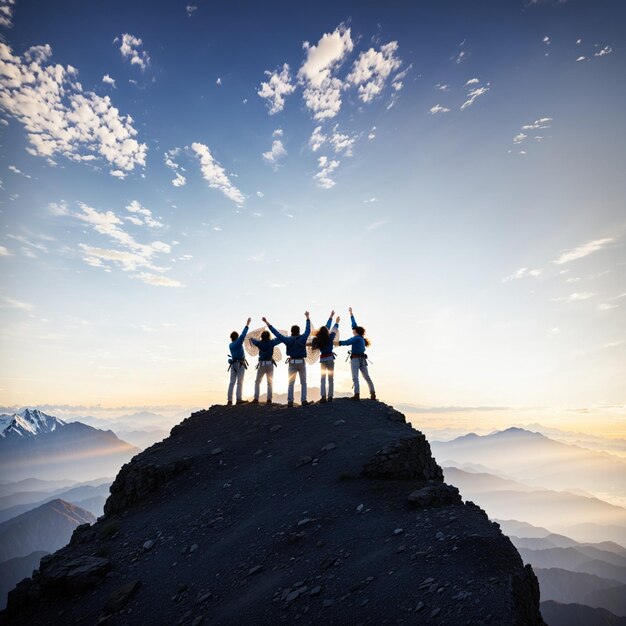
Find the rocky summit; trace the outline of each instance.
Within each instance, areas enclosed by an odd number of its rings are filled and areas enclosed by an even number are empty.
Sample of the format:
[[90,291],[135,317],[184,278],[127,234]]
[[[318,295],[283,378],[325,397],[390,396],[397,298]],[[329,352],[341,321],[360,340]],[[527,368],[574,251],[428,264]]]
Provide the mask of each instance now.
[[541,625],[538,582],[530,566],[525,567],[516,549],[482,510],[470,502],[463,503],[455,487],[446,484],[424,435],[407,424],[403,415],[382,402],[338,400],[331,404],[318,404],[293,409],[275,405],[216,406],[193,414],[172,430],[170,437],[139,454],[122,468],[111,488],[104,515],[93,525],[78,526],[69,545],[42,560],[40,569],[11,592],[0,622],[16,624],[278,624],[395,624],[399,623]]

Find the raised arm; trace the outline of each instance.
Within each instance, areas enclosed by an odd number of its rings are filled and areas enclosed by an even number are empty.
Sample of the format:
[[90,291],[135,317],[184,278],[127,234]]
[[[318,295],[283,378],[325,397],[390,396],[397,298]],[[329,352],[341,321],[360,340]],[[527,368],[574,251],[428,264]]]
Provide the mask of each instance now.
[[240,348],[242,346],[246,336],[249,329],[249,325],[251,322],[251,318],[248,318],[248,319],[240,335],[234,343],[236,348]]
[[262,317],[262,321],[267,325],[270,331],[274,334],[277,339],[281,342],[285,341],[287,338],[274,328],[267,319],[266,317]]
[[261,343],[262,343],[261,340],[253,338],[249,338],[250,343],[257,347],[260,347]]
[[336,311],[332,310],[326,323],[326,327],[330,330],[332,325],[332,319]]
[[353,313],[352,307],[349,307],[349,311],[351,320],[351,324],[352,328],[353,329],[357,327],[357,324],[354,316]]
[[305,330],[302,336],[303,341],[307,340],[309,336],[311,331],[311,327],[309,313],[308,311],[305,311],[306,321]]
[[[335,323],[330,334],[330,341],[333,342],[337,334],[339,326],[340,317],[338,315],[335,322]],[[329,320],[330,323],[333,320]]]

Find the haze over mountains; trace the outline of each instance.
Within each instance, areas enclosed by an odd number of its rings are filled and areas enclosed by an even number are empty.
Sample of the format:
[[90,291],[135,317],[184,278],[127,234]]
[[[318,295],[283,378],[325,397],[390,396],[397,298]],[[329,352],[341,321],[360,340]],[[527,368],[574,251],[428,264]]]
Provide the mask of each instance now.
[[2,427],[0,434],[0,475],[10,477],[13,481],[29,478],[64,479],[78,474],[84,480],[115,474],[121,465],[137,453],[139,449],[118,438],[113,432],[100,430],[79,422],[67,423],[57,418],[35,410],[25,409],[17,414],[0,416]]

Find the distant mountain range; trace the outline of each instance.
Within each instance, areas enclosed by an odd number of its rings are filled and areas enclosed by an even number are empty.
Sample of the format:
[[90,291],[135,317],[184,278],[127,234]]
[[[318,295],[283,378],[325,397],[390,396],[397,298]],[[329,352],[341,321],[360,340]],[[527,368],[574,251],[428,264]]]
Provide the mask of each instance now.
[[580,604],[566,604],[555,602],[551,600],[541,602],[541,611],[544,621],[550,626],[626,626],[626,617],[618,617],[606,609],[594,608]]
[[79,422],[68,423],[37,410],[25,409],[17,414],[0,416],[0,476],[10,476],[14,480],[33,478],[52,480],[78,477],[82,480],[116,474],[120,467],[137,453],[139,449],[118,438],[112,431],[103,431]]
[[67,544],[75,527],[84,523],[92,524],[96,521],[94,516],[86,510],[59,499],[55,499],[27,512],[13,518],[0,524],[0,562],[19,557],[23,557],[38,551],[52,552]]
[[41,558],[49,553],[45,551],[36,551],[26,556],[13,558],[1,563],[0,564],[0,610],[6,606],[6,598],[8,593],[18,582],[27,577],[30,577],[34,569],[38,568]]
[[505,473],[524,483],[559,490],[583,490],[595,494],[607,493],[622,497],[626,497],[626,461],[619,457],[555,441],[539,433],[518,428],[509,429],[482,436],[471,433],[446,442],[432,441],[431,447],[436,458],[443,465],[452,465],[447,460],[453,460],[455,465],[463,463],[479,464]]

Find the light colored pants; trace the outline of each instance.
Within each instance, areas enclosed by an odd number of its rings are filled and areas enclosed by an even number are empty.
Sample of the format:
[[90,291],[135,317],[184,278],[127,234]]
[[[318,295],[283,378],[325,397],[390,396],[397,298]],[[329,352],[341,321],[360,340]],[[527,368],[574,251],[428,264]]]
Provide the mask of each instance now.
[[328,398],[333,398],[334,390],[334,359],[330,359],[326,361],[320,361],[321,377],[320,390],[322,398],[326,397],[326,382],[328,377]]
[[375,390],[374,385],[369,375],[367,361],[365,358],[353,358],[351,361],[351,370],[355,395],[360,393],[359,373],[360,371],[369,387],[370,394],[374,394]]
[[307,399],[306,364],[304,360],[300,363],[296,363],[290,362],[288,368],[288,402],[294,402],[294,391],[296,376],[299,375],[301,387],[301,401],[305,402]]
[[227,397],[228,402],[232,402],[234,386],[237,385],[236,392],[236,400],[238,401],[242,400],[243,384],[246,367],[240,362],[235,362],[231,364],[230,373],[230,380]]
[[267,386],[267,401],[271,403],[273,394],[273,380],[274,366],[271,362],[269,365],[263,365],[259,364],[257,371],[254,390],[254,399],[258,401],[260,393],[260,387],[263,377],[266,376]]

